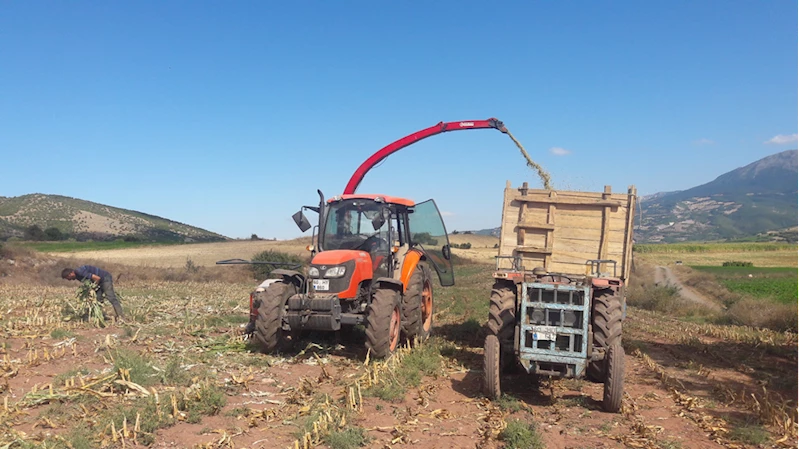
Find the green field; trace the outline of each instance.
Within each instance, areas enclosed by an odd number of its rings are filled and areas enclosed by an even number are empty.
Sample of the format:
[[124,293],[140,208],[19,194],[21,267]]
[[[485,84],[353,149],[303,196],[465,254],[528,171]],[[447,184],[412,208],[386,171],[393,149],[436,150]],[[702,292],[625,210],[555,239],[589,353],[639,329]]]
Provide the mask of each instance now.
[[660,244],[635,244],[633,248],[633,252],[645,254],[653,253],[657,254],[670,253],[680,254],[685,253],[706,253],[729,252],[750,252],[798,250],[797,244],[764,242],[765,243],[747,242],[743,243],[682,243]]
[[123,249],[150,246],[154,246],[177,245],[182,243],[170,242],[141,242],[117,240],[118,241],[87,241],[83,242],[73,241],[49,242],[21,242],[15,243],[15,245],[41,252],[70,252],[83,251],[104,250]]
[[789,304],[797,301],[797,293],[799,289],[799,281],[796,268],[788,267],[733,267],[711,266],[692,266],[692,268],[712,274],[730,291],[744,294],[759,298],[769,299],[783,303]]

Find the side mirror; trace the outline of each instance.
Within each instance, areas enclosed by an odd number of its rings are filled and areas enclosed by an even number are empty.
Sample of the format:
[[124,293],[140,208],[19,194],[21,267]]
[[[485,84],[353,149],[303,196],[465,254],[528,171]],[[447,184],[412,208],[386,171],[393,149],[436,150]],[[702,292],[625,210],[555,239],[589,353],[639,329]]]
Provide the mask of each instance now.
[[447,260],[450,260],[451,258],[451,250],[449,245],[444,245],[442,248],[442,253],[443,257]]
[[296,213],[292,215],[292,218],[298,227],[300,228],[301,232],[304,232],[311,228],[311,224],[302,212],[302,209]]
[[384,214],[381,212],[371,220],[374,230],[378,230],[379,229],[385,224],[386,220]]

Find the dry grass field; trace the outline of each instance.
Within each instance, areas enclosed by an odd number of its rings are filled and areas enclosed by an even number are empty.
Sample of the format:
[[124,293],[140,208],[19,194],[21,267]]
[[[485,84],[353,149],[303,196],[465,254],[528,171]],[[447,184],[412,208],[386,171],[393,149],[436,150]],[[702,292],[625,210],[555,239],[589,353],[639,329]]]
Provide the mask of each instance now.
[[[272,250],[304,256],[309,254],[305,248],[310,242],[310,236],[298,239],[275,241],[240,241],[140,247],[106,250],[78,251],[67,253],[71,258],[94,260],[144,267],[168,267],[177,268],[185,266],[189,258],[195,265],[207,267],[214,266],[216,261],[235,258],[250,259],[257,253],[267,250]],[[489,236],[460,234],[449,236],[452,244],[472,243],[472,249],[453,249],[454,254],[471,259],[492,262],[498,250],[493,246],[499,242],[497,238]],[[63,252],[48,254],[55,257],[65,256]]]
[[792,249],[773,251],[726,251],[699,253],[659,253],[635,254],[635,256],[657,265],[672,265],[677,261],[681,261],[683,265],[696,266],[719,266],[728,261],[745,261],[752,262],[755,267],[797,267],[797,249]]
[[[249,260],[257,253],[270,249],[282,252],[304,256],[308,254],[305,248],[310,242],[310,237],[292,240],[282,241],[254,241],[246,240],[240,241],[140,247],[108,250],[80,251],[67,253],[72,258],[96,260],[142,267],[184,267],[189,259],[196,265],[205,267],[214,266],[218,260],[238,258]],[[67,254],[60,252],[48,254],[55,257],[63,257]]]

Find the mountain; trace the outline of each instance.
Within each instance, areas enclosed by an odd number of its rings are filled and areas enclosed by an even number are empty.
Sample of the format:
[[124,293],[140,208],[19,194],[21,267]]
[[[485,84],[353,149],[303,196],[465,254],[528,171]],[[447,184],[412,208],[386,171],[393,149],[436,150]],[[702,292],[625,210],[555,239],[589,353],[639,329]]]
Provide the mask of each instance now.
[[0,197],[0,240],[5,240],[11,237],[23,237],[26,230],[35,225],[41,230],[56,228],[59,232],[81,240],[89,239],[102,240],[126,238],[154,241],[204,242],[226,240],[227,237],[202,229],[149,214],[113,207],[70,197],[37,193],[14,197]]
[[635,241],[640,242],[664,242],[710,240],[726,240],[748,238],[797,226],[797,194],[798,175],[797,150],[787,150],[767,157],[719,176],[713,181],[682,191],[659,193],[641,198],[639,212],[636,218]]

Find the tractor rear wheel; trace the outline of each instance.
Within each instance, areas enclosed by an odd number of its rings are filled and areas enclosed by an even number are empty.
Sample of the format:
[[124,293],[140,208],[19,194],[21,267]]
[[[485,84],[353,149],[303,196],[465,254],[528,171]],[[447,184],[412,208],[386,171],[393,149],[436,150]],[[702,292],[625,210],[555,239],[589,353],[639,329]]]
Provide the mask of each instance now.
[[273,352],[280,344],[284,343],[284,337],[282,327],[282,321],[286,302],[290,296],[296,294],[296,285],[289,283],[277,282],[270,285],[264,290],[253,294],[253,301],[258,303],[258,314],[255,321],[254,335],[261,345],[263,352]]
[[402,321],[403,332],[406,339],[411,340],[417,337],[421,340],[426,340],[430,336],[433,325],[433,292],[431,271],[427,264],[419,263],[416,267],[409,281],[405,295],[403,299],[403,305],[402,310],[403,314]]
[[[593,347],[605,351],[606,355],[609,347],[617,341],[621,344],[623,314],[621,297],[617,295],[610,289],[595,291],[592,303],[592,317]],[[606,363],[602,360],[589,362],[587,369],[587,377],[594,382],[603,382],[606,375]]]
[[488,326],[490,334],[496,336],[500,344],[502,350],[500,356],[500,366],[502,371],[507,371],[511,369],[515,362],[512,350],[514,346],[514,338],[516,321],[515,317],[516,313],[516,296],[515,287],[512,283],[504,282],[496,282],[493,287],[490,298]]
[[615,413],[619,411],[621,407],[623,395],[623,383],[625,359],[625,353],[620,341],[616,340],[607,350],[605,358],[606,374],[604,383],[603,400],[603,409],[608,412]]
[[366,326],[366,346],[376,358],[386,358],[392,355],[398,346],[401,329],[401,314],[400,293],[392,289],[384,288],[374,290],[371,302],[367,310]]
[[500,378],[500,360],[501,356],[500,349],[500,344],[496,335],[487,335],[484,344],[484,392],[489,399],[497,399],[501,397]]

